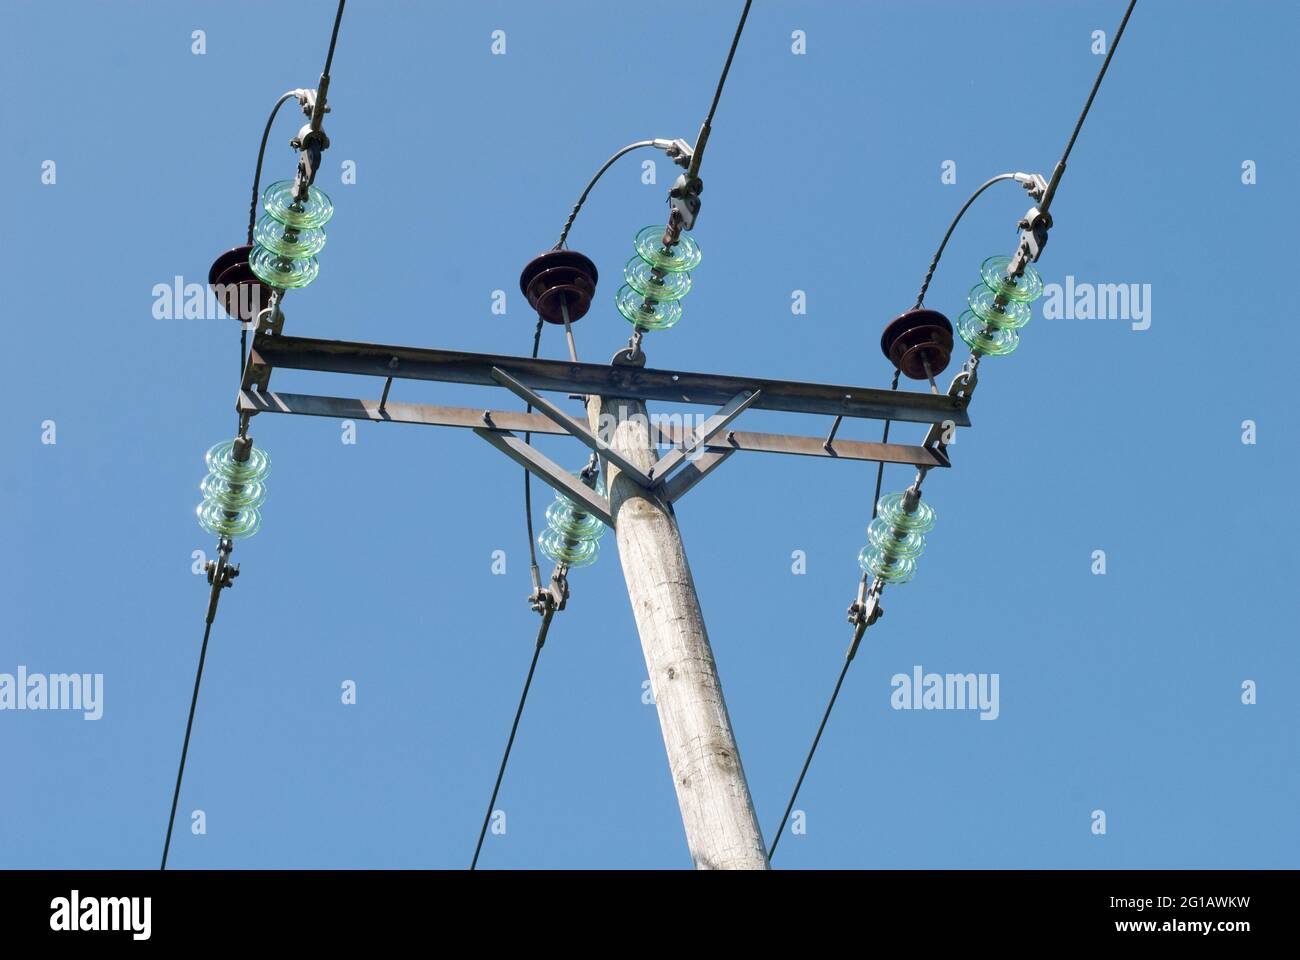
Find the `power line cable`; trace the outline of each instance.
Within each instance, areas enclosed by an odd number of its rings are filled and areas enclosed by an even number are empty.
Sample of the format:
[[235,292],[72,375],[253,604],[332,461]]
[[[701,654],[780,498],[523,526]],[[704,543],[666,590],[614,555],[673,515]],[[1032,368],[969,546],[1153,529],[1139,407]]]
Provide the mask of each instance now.
[[[856,625],[854,636],[835,686],[768,853],[768,860],[771,861],[823,733],[863,634],[870,621],[860,618]],[[1040,210],[1046,212],[1064,169],[1066,161],[1088,113],[1136,2],[1130,0],[1113,42],[1102,65],[1061,159],[1054,170],[1053,177],[1045,192]],[[949,227],[936,253],[921,289],[916,306],[920,307],[927,287],[944,248],[962,214],[985,189],[1003,179],[1014,178],[1015,174],[1004,174],[989,180],[979,187],[963,206]],[[882,460],[878,465],[875,493],[872,509],[872,518],[876,518],[884,465]],[[890,421],[885,420],[882,443],[887,441]],[[900,371],[896,368],[891,389],[897,389]]]
[[752,4],[752,0],[746,0],[745,4],[726,58],[705,123],[710,125],[718,107],[725,83],[727,78]]
[[282,105],[289,100],[299,96],[299,91],[296,89],[285,92],[276,102],[267,119],[259,148],[253,181],[247,235],[247,242],[251,245],[254,241],[254,234],[257,215],[260,186],[260,181],[266,148],[273,123]]
[[1017,179],[1016,173],[1004,173],[991,178],[978,187],[970,196],[959,210],[949,226],[931,261],[922,283],[913,309],[920,309],[923,305],[924,298],[935,271],[948,242],[961,218],[979,196],[988,188],[994,184],[1004,180]]
[[191,703],[189,710],[183,744],[162,856],[160,870],[166,870],[167,861],[174,823],[192,729],[213,620],[209,619],[205,628],[195,680]]
[[798,793],[805,778],[829,718],[837,699],[851,662],[851,656],[846,658],[838,677],[832,694],[826,707],[794,788],[768,852],[768,860],[771,861],[797,798]]
[[607,160],[589,181],[579,197],[563,227],[559,238],[553,249],[560,249],[565,246],[569,232],[577,216],[591,191],[604,173],[620,158],[638,148],[655,146],[655,140],[641,140],[629,144],[620,149]]
[[517,732],[522,714],[531,686],[541,651],[545,642],[555,607],[548,605],[542,620],[526,678],[492,792],[478,839],[470,870],[475,871],[482,847]]
[[[839,693],[865,627],[863,622],[855,630],[855,636],[817,730],[768,852],[768,861],[772,859],[811,763]],[[876,518],[883,477],[884,461],[879,461],[872,503],[872,520]],[[891,420],[886,419],[883,426],[881,444],[888,443]],[[901,369],[895,368],[890,390],[897,390],[900,381]]]
[[[223,537],[218,546],[219,559],[209,564],[209,582],[212,586],[206,617],[206,623],[186,726],[160,866],[160,870],[166,869],[178,803],[212,626],[214,622],[221,590],[230,586],[234,577],[238,575],[238,568],[228,566],[227,561],[233,543]],[[261,172],[270,129],[281,106],[290,99],[297,97],[305,103],[309,92],[295,89],[282,94],[275,104],[267,120],[259,148],[253,184],[247,242],[253,244]],[[346,0],[339,0],[333,25],[324,69],[316,93],[312,119],[313,128],[317,127],[323,114],[331,66]],[[247,352],[247,330],[241,322],[241,346],[240,377],[242,381]],[[246,416],[240,416],[239,439],[251,444],[244,435]]]
[[740,17],[707,115],[699,133],[686,178],[689,182],[697,176],[714,118],[752,4],[752,0],[746,0]]
[[1067,161],[1108,69],[1114,54],[1117,49],[1137,0],[1130,0],[1126,10],[1081,112],[1076,122],[1062,157],[1055,168],[1042,202],[1041,209],[1044,213],[1048,210],[1064,171]]

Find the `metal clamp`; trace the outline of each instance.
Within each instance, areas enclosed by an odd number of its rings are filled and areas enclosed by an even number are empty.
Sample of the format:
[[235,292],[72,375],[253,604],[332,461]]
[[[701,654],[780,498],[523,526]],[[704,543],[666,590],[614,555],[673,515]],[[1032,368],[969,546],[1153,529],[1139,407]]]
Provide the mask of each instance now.
[[[293,94],[305,115],[310,119],[314,115],[318,97],[318,91],[314,88],[299,88],[294,90]],[[322,112],[331,113],[331,107],[326,103]]]
[[209,603],[206,615],[206,623],[210,624],[214,621],[221,590],[232,586],[234,580],[240,573],[238,564],[229,564],[229,558],[234,543],[228,538],[223,537],[218,542],[218,558],[205,564],[208,582],[211,587]]
[[312,184],[320,167],[323,151],[329,147],[330,141],[323,129],[313,127],[311,122],[301,128],[296,136],[290,141],[290,145],[299,151],[299,161],[292,194],[295,200],[306,201],[308,196],[308,187]]
[[1046,180],[1041,174],[1031,174],[1015,171],[1012,175],[1015,180],[1021,184],[1029,195],[1036,203],[1042,201],[1046,193],[1048,185]]
[[861,580],[857,597],[849,607],[847,613],[847,619],[849,623],[864,627],[872,625],[884,615],[884,609],[879,602],[879,589],[874,581],[868,589],[868,582],[865,574]]
[[685,140],[679,138],[672,140],[657,138],[652,141],[654,147],[665,151],[666,155],[678,165],[684,168],[688,168],[695,151]]
[[[1033,206],[1019,222],[1018,227],[1022,230],[1017,260],[1026,259],[1037,262],[1048,240],[1048,234],[1053,222],[1050,214]],[[1019,263],[1020,268],[1023,269],[1023,263]]]
[[702,180],[697,177],[687,179],[689,174],[683,173],[677,179],[670,190],[668,200],[672,214],[675,214],[681,228],[688,231],[692,230],[701,205],[699,196],[703,188]]
[[529,606],[532,611],[544,616],[551,612],[558,612],[565,609],[569,595],[569,588],[567,578],[567,571],[565,565],[561,564],[556,567],[552,575],[549,586],[534,591],[528,598]]

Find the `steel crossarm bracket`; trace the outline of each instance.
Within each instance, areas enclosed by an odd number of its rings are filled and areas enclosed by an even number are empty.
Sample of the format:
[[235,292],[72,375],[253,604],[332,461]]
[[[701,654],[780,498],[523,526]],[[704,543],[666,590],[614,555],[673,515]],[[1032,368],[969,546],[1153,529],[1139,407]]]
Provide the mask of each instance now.
[[707,419],[693,437],[683,446],[677,447],[657,460],[650,472],[650,476],[655,484],[663,484],[670,473],[696,451],[706,444],[716,435],[730,425],[742,412],[756,401],[761,394],[761,389],[750,392],[743,391],[738,393],[713,415]]
[[632,398],[655,402],[722,405],[741,391],[762,391],[752,405],[756,409],[929,424],[952,422],[959,427],[971,426],[963,397],[947,395],[691,372],[399,346],[257,334],[255,338],[244,388],[257,384],[263,390],[272,369],[296,369],[392,378],[497,386],[491,369],[498,368],[535,392],[557,392]]
[[719,465],[735,453],[735,449],[710,449],[688,463],[663,484],[664,493],[670,502],[675,502],[702,480]]
[[[561,436],[569,432],[544,414],[465,407],[456,407],[311,395],[285,392],[242,390],[238,398],[238,413],[252,415],[266,413],[464,428],[483,428]],[[706,450],[735,450],[858,461],[894,463],[929,468],[950,466],[939,448],[835,439],[828,449],[821,438],[770,433],[729,431],[703,445]],[[652,426],[665,446],[678,446],[688,441],[681,426],[666,424],[652,417]]]
[[651,483],[650,477],[596,436],[584,425],[569,417],[551,403],[497,367],[492,367],[491,374],[493,379],[538,409],[550,419],[589,448],[602,456],[643,487],[649,487]]
[[614,525],[608,500],[589,488],[569,472],[509,431],[498,431],[482,428],[475,428],[475,433],[573,502],[583,511],[591,513],[612,529]]
[[271,391],[263,392],[244,390],[239,395],[238,412],[251,414],[275,413],[389,423],[400,423],[469,428],[483,428],[555,435],[563,435],[569,432],[545,415],[517,410],[488,410],[481,407],[461,407],[322,396]]
[[[951,466],[936,448],[897,444],[848,440],[839,437],[828,446],[823,439],[806,436],[740,431],[727,431],[724,437],[715,439],[705,445],[708,450],[726,449],[860,461],[894,463],[929,468]],[[680,425],[655,422],[654,426],[662,443],[671,446],[679,445],[685,441],[685,431]]]

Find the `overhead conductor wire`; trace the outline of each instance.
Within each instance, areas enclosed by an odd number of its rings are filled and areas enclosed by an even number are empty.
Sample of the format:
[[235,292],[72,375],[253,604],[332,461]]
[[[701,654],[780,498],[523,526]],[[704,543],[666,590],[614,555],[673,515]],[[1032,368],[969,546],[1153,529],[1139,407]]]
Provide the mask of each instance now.
[[[785,827],[851,663],[869,622],[861,617],[855,627],[855,632],[837,681],[785,810],[780,824],[774,834],[768,853],[769,862],[774,855]],[[1057,163],[1039,209],[1046,213],[1053,198],[1070,154],[1124,32],[1130,16],[1136,4],[1136,0],[1130,0],[1114,38],[1074,127],[1061,159]],[[992,179],[981,185],[961,209],[951,225],[933,259],[917,300],[917,307],[921,305],[931,277],[949,237],[961,216],[979,194],[994,183],[1015,175],[1007,174]],[[873,500],[872,517],[876,516],[883,466],[883,461],[878,468],[875,500]],[[894,388],[898,382],[898,370],[894,377]],[[889,424],[886,420],[886,436]]]
[[[219,558],[211,575],[214,581],[207,612],[205,627],[186,726],[160,866],[160,870],[166,869],[177,809],[211,632],[222,587],[222,576],[227,567],[226,562],[234,543],[223,536],[218,547]],[[330,69],[346,0],[339,0],[324,68],[317,91],[316,104],[312,119],[313,126],[317,126],[324,109]],[[251,243],[263,156],[270,127],[280,107],[285,102],[298,94],[297,90],[284,93],[276,103],[267,122],[259,151],[253,190],[253,207],[250,213],[249,239]],[[246,330],[241,334],[241,355],[240,376],[242,381],[246,352]],[[242,437],[246,421],[241,416],[240,433]]]

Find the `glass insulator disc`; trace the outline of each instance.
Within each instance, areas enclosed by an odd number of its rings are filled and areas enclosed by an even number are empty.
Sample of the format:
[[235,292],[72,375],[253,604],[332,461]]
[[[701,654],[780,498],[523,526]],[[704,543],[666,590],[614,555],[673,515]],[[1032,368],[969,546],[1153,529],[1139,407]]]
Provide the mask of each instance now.
[[625,266],[624,275],[627,284],[640,296],[658,301],[676,301],[684,297],[692,287],[691,275],[687,272],[671,272],[659,271],[659,276],[653,267],[638,256],[630,259]]
[[1019,344],[1019,336],[1014,329],[997,329],[988,325],[968,309],[962,313],[957,322],[959,334],[972,350],[984,355],[995,356],[1004,356],[1013,352]]
[[1012,258],[1005,256],[994,256],[986,259],[981,266],[981,274],[984,284],[995,294],[1001,293],[1011,300],[1027,303],[1035,300],[1042,295],[1043,287],[1041,277],[1032,265],[1026,265],[1021,276],[1014,278],[1008,277],[1007,270]]
[[650,302],[626,284],[620,287],[616,295],[616,302],[620,313],[629,322],[646,330],[663,330],[674,326],[681,318],[682,310],[680,301],[668,301]]
[[270,184],[263,192],[262,198],[264,211],[280,223],[297,228],[319,228],[328,223],[334,212],[332,202],[325,192],[314,186],[308,187],[308,197],[306,201],[297,201],[292,196],[293,180],[283,180]]
[[973,287],[968,295],[968,303],[973,313],[987,325],[997,330],[1016,330],[1027,324],[1032,317],[1032,310],[1028,303],[1010,300],[999,306],[997,302],[997,295],[985,285],[979,284]]
[[326,235],[324,231],[318,228],[297,228],[288,226],[276,220],[269,215],[264,215],[258,220],[255,231],[255,242],[260,246],[278,255],[289,258],[309,258],[318,253],[325,245]]
[[636,234],[634,245],[639,257],[652,267],[656,267],[669,272],[688,272],[696,268],[701,260],[701,253],[698,245],[689,234],[682,233],[678,242],[673,248],[664,248],[662,241],[666,226],[651,225],[643,228]]
[[319,271],[319,264],[315,257],[303,259],[293,259],[281,256],[259,245],[255,245],[250,257],[250,266],[256,276],[268,285],[278,289],[302,288],[308,285],[316,279]]

